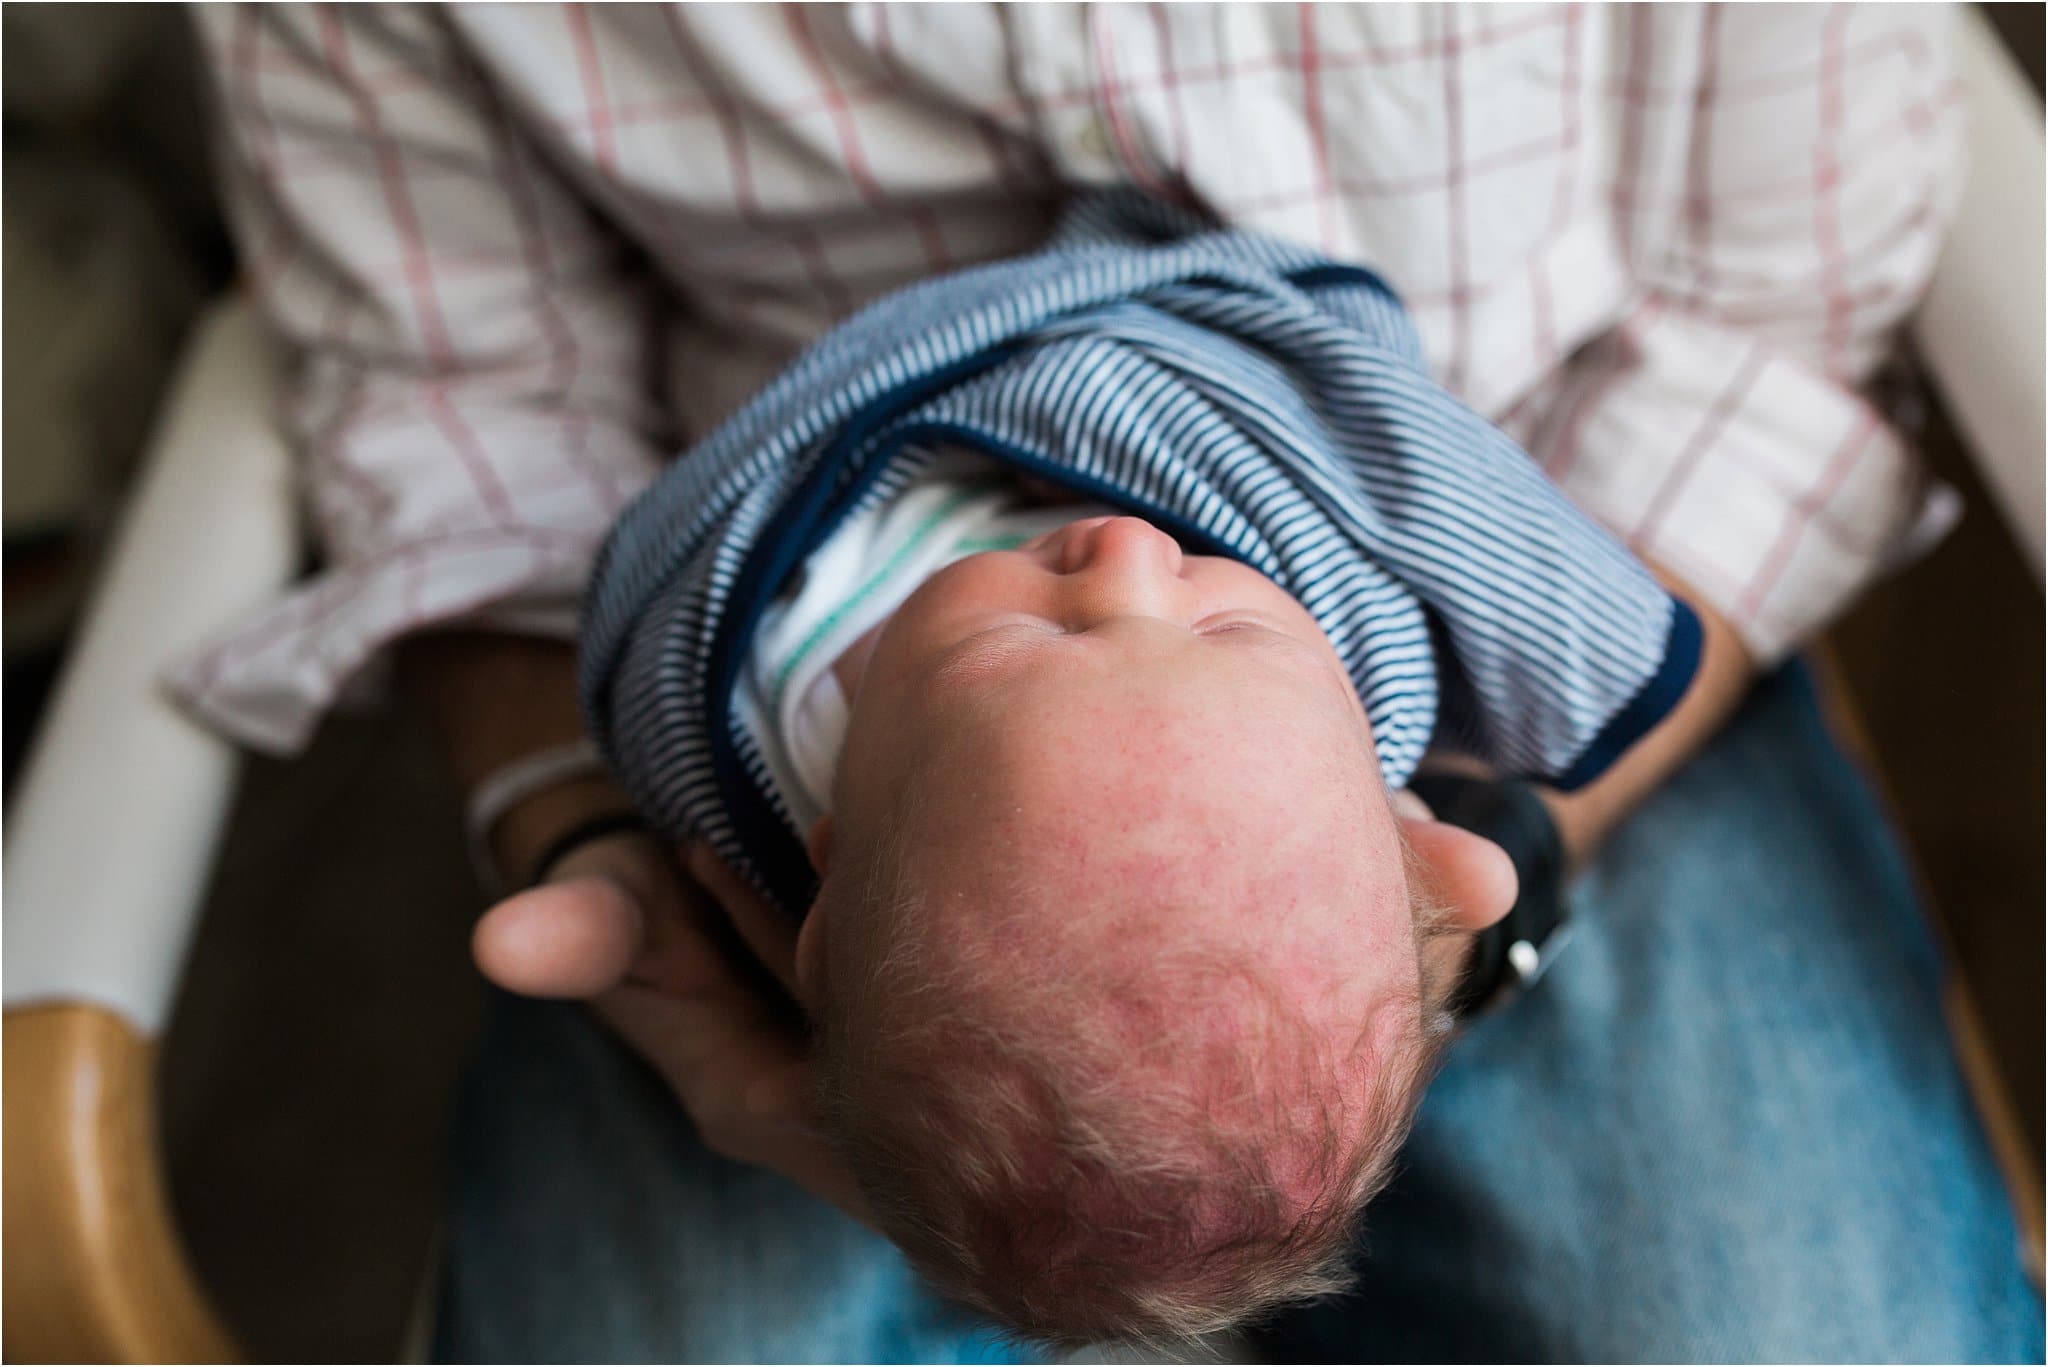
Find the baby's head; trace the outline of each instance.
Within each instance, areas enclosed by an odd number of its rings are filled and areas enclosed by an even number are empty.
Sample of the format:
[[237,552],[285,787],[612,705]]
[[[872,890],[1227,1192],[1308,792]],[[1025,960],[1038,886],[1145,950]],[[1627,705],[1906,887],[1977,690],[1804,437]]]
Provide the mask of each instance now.
[[819,1025],[819,1069],[829,1127],[884,1227],[940,1287],[1015,1328],[1055,1341],[1197,1334],[1338,1284],[1355,1215],[1388,1172],[1443,1033],[1443,930],[1485,924],[1512,900],[1512,874],[1494,848],[1449,828],[1397,820],[1380,779],[1365,711],[1319,626],[1282,588],[1233,560],[1185,556],[1171,538],[1135,518],[1078,521],[1014,551],[974,556],[934,576],[889,620],[861,671],[829,817],[811,842],[825,881],[799,946],[799,969]]

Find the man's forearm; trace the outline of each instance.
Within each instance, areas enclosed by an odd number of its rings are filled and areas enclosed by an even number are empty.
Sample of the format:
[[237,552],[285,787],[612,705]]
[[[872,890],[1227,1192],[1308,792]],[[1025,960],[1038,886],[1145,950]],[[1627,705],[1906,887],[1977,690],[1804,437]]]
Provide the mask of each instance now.
[[1732,626],[1671,575],[1659,570],[1659,577],[1697,612],[1703,628],[1702,660],[1696,679],[1678,706],[1599,779],[1572,794],[1545,794],[1571,857],[1576,864],[1589,856],[1618,824],[1658,786],[1692,757],[1731,716],[1746,692],[1755,669],[1748,652]]

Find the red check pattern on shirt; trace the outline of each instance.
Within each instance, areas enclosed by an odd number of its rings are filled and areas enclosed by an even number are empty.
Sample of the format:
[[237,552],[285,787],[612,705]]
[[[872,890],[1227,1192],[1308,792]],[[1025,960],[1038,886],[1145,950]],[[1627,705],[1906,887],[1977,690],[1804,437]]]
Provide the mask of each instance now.
[[300,359],[285,405],[326,561],[322,574],[180,667],[172,684],[203,715],[253,745],[291,749],[403,633],[453,620],[566,635],[591,558],[615,512],[659,467],[839,317],[919,276],[1030,249],[1064,194],[1123,181],[1378,268],[1411,306],[1437,375],[1518,438],[1584,508],[1709,597],[1769,660],[1824,622],[1895,553],[1928,501],[1905,445],[1858,392],[1930,273],[1960,177],[1959,101],[1948,70],[1949,11],[1924,5],[859,5],[281,6],[205,9],[199,18],[218,80],[230,198],[251,285]]

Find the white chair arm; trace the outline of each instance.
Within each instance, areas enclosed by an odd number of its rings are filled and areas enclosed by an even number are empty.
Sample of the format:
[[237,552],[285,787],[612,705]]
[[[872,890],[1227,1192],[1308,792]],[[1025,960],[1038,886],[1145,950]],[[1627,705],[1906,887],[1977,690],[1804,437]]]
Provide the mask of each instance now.
[[1971,6],[1958,23],[1957,70],[1967,95],[1971,126],[1967,186],[1927,296],[1915,318],[1914,334],[1999,506],[2038,579],[2043,571],[2044,513],[2044,308],[2044,146],[2041,104],[1983,15]]
[[148,1037],[160,1031],[170,1007],[232,792],[235,763],[232,746],[188,720],[162,695],[157,678],[170,661],[272,598],[296,569],[299,543],[290,456],[272,417],[276,371],[271,345],[245,299],[236,293],[215,304],[194,329],[145,459],[145,467],[8,812],[5,852],[5,1004],[10,1008],[55,999],[106,1006]]

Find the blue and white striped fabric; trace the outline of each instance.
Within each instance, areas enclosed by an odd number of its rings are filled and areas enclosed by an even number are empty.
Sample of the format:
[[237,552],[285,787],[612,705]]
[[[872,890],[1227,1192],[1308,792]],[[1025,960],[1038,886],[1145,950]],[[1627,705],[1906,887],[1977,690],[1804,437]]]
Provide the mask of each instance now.
[[1432,382],[1399,299],[1371,273],[1274,239],[1213,226],[1120,191],[1081,202],[1041,253],[928,281],[882,300],[820,340],[771,386],[672,467],[622,517],[599,560],[586,606],[580,682],[591,728],[616,771],[663,835],[704,838],[792,911],[807,904],[811,877],[756,740],[734,719],[733,685],[755,623],[790,574],[848,513],[900,491],[944,444],[964,446],[1153,520],[1198,550],[1240,557],[1293,593],[1328,632],[1365,702],[1387,784],[1402,786],[1434,738],[1505,770],[1573,788],[1595,776],[1677,702],[1698,665],[1699,623],[1613,538],[1570,505],[1519,448]]

